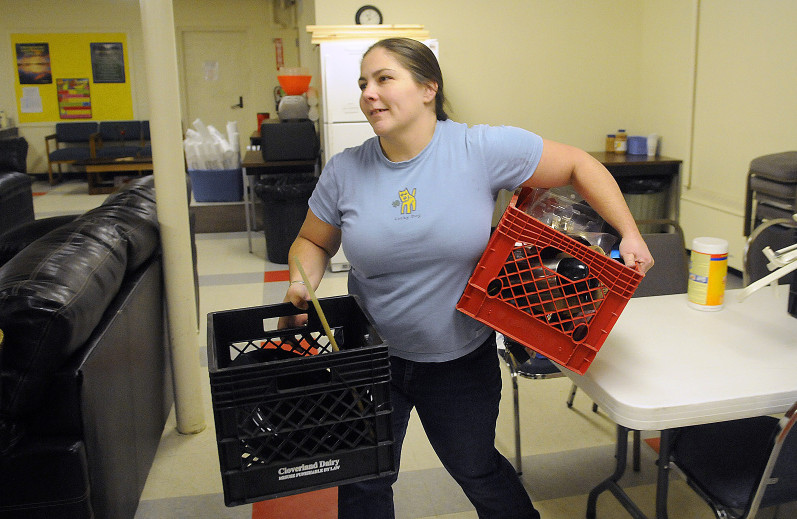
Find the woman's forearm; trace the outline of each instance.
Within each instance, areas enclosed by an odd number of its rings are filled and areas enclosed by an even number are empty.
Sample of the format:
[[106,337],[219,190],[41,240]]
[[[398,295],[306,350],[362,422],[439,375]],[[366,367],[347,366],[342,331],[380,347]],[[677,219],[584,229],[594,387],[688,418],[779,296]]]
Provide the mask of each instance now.
[[290,248],[289,253],[289,272],[291,281],[304,281],[296,265],[296,259],[300,262],[314,290],[318,287],[324,274],[328,262],[330,258],[329,254],[326,250],[307,239],[300,236],[299,235]]

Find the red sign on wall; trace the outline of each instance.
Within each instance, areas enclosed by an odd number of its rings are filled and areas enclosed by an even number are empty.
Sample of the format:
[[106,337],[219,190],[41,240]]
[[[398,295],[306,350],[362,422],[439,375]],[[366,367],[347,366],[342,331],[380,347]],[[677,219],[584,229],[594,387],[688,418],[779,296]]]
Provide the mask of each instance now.
[[283,39],[281,38],[275,38],[274,40],[276,60],[276,68],[279,69],[284,67]]

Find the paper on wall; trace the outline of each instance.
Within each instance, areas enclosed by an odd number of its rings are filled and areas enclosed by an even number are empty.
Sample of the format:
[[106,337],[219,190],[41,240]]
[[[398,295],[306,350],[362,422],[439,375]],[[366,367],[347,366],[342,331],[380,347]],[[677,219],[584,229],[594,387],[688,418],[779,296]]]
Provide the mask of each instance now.
[[23,94],[20,100],[20,113],[43,113],[43,104],[38,87],[22,87]]

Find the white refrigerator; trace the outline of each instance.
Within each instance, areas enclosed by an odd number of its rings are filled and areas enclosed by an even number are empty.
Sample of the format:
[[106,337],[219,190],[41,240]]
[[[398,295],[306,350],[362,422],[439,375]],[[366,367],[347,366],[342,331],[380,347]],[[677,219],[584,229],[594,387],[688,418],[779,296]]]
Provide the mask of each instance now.
[[[375,134],[359,107],[360,91],[358,85],[360,74],[360,63],[365,52],[377,39],[353,39],[351,40],[324,42],[320,44],[321,86],[321,97],[322,147],[324,164],[335,154],[349,147],[358,146]],[[330,271],[348,271],[350,267],[342,248],[330,261]],[[438,40],[427,40],[423,42],[439,57]]]

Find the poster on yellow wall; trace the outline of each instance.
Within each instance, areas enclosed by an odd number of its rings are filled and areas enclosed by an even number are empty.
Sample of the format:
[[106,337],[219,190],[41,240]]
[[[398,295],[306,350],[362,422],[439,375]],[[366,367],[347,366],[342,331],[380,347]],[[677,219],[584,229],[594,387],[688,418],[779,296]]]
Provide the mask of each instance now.
[[91,102],[89,82],[88,78],[82,78],[66,79],[58,78],[57,83],[59,113],[60,119],[91,119]]
[[47,43],[16,43],[16,50],[17,66],[19,81],[20,84],[47,84],[52,83],[52,77],[50,63],[49,47]]
[[15,90],[17,102],[18,121],[22,123],[55,122],[74,119],[91,120],[128,120],[134,118],[126,36],[124,33],[64,33],[24,34],[11,34],[11,43],[16,59]]

